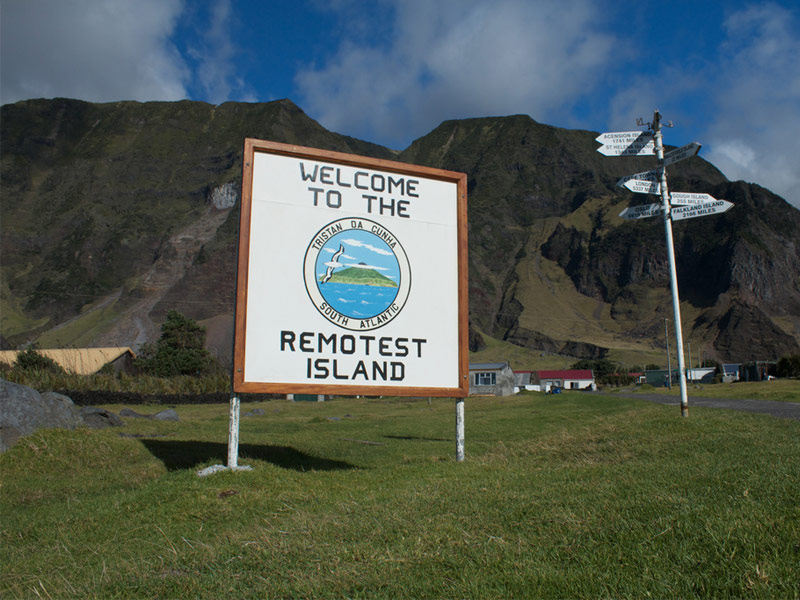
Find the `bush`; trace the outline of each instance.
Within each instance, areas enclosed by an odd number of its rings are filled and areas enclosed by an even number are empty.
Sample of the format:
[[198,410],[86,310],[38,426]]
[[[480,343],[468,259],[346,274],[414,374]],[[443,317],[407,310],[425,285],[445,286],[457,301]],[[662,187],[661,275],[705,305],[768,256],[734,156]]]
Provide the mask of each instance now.
[[592,359],[581,359],[573,364],[570,368],[578,370],[592,370],[595,377],[598,381],[607,375],[615,374],[621,370],[621,365],[613,361],[606,359],[590,360]]
[[14,364],[14,368],[22,371],[33,372],[38,371],[56,374],[61,374],[65,373],[64,369],[52,359],[42,354],[34,347],[31,347],[18,353],[16,360]]
[[790,377],[800,377],[800,355],[789,355],[791,356],[782,357],[777,364],[776,375],[779,377],[789,378]]
[[206,333],[204,328],[191,319],[174,310],[169,310],[165,323],[161,326],[161,335],[156,344],[145,344],[140,348],[138,356],[134,364],[142,373],[163,377],[179,375],[196,375],[206,373],[212,370],[213,362],[209,353],[204,347]]
[[620,387],[628,386],[636,383],[636,378],[626,374],[607,374],[597,378],[598,384],[607,386]]

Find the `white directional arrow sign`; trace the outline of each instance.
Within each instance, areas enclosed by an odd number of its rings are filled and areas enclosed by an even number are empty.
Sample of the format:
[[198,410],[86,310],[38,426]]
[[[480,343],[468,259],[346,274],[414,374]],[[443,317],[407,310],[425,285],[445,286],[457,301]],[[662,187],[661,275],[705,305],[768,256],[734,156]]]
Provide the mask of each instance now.
[[657,194],[656,195],[660,194],[660,190],[659,175],[656,169],[651,171],[643,172],[621,178],[616,185],[620,187],[624,187],[636,193]]
[[718,200],[709,194],[703,193],[670,192],[670,201],[672,205],[697,205],[715,201]]
[[665,166],[696,155],[699,151],[701,147],[701,144],[697,142],[691,142],[691,143],[676,149],[670,151],[664,154],[664,159],[663,164]]
[[603,144],[597,151],[606,156],[634,156],[655,155],[655,146],[652,133],[639,131],[633,131],[631,132],[608,132],[600,135],[594,140]]
[[640,193],[658,195],[661,193],[660,183],[656,181],[651,181],[639,179],[632,179],[623,183],[623,187],[624,187],[636,193]]
[[733,206],[733,203],[723,200],[716,200],[712,202],[706,202],[698,205],[688,206],[679,206],[671,208],[671,214],[672,220],[679,220],[704,216],[726,212]]
[[626,208],[618,215],[624,219],[631,220],[651,217],[662,214],[662,204],[646,204],[648,205],[634,206]]

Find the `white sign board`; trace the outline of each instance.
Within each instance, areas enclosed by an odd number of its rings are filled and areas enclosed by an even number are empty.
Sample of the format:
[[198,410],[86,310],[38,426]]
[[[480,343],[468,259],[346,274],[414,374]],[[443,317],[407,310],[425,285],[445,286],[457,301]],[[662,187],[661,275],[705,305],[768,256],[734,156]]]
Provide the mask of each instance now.
[[638,141],[639,142],[645,143],[649,141],[653,141],[653,135],[651,132],[643,131],[630,131],[626,132],[608,132],[598,135],[594,140],[602,144],[630,144]]
[[617,186],[626,188],[637,193],[656,194],[660,194],[660,189],[659,174],[657,170],[650,170],[652,171],[643,172],[621,178],[617,183]]
[[703,204],[709,202],[715,202],[717,199],[709,194],[703,193],[670,192],[670,202],[674,205],[694,205]]
[[597,151],[606,156],[634,156],[655,155],[655,146],[652,134],[647,132],[634,131],[632,132],[608,132],[600,135],[594,140],[603,144]]
[[655,181],[651,181],[636,179],[631,179],[623,183],[623,186],[633,192],[639,193],[659,195],[661,191],[660,183]]
[[619,213],[619,216],[627,220],[632,220],[651,217],[662,214],[662,204],[651,204],[629,207],[628,207]]
[[464,397],[468,392],[466,256],[466,178],[464,174],[339,153],[248,139],[245,144],[234,357],[234,390],[238,392],[436,396]]
[[699,151],[701,147],[701,144],[697,142],[692,142],[684,146],[665,153],[663,163],[665,166],[696,155]]
[[690,206],[683,206],[673,207],[670,212],[672,220],[679,220],[717,214],[725,212],[731,208],[733,204],[724,200],[715,200],[717,201]]

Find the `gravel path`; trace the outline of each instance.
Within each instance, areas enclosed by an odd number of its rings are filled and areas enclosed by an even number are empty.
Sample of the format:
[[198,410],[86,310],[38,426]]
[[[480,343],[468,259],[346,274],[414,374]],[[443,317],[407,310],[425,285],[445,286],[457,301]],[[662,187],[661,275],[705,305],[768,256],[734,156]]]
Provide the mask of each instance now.
[[[781,418],[800,420],[800,403],[750,399],[733,399],[693,397],[689,394],[688,403],[690,414],[692,407],[704,407],[719,408],[766,414]],[[639,399],[679,407],[680,398],[658,394],[647,394],[639,393],[633,394],[623,393],[611,394],[627,398]]]

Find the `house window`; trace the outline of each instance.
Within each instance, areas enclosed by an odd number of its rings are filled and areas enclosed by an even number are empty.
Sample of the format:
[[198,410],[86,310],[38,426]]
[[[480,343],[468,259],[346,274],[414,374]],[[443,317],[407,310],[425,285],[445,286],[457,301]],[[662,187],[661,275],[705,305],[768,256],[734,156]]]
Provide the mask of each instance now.
[[485,373],[475,373],[475,386],[492,386],[496,385],[496,373],[492,372]]

